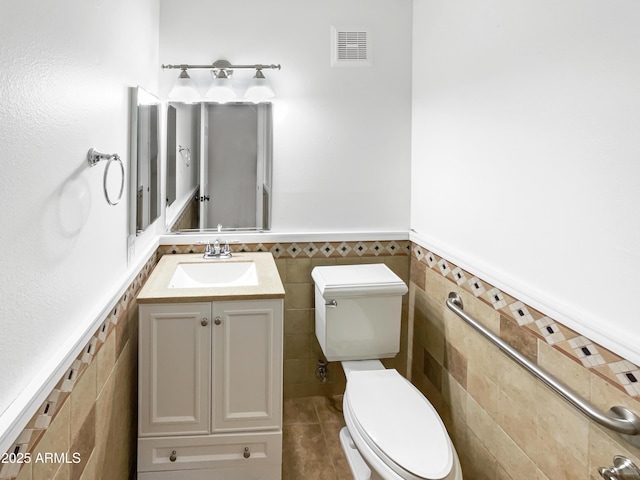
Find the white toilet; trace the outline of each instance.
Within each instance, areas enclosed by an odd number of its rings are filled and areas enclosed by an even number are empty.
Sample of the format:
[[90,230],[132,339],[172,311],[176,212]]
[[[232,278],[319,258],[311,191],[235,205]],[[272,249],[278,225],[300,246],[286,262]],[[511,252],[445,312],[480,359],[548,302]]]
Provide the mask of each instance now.
[[402,296],[408,291],[407,285],[384,264],[365,264],[361,265],[327,266],[315,267],[311,273],[315,284],[315,332],[327,361],[341,361],[347,380],[343,403],[343,413],[347,427],[340,432],[340,439],[355,480],[462,480],[462,474],[457,453],[437,412],[425,397],[407,380],[394,369],[385,369],[379,359],[393,357],[399,352],[401,323]]

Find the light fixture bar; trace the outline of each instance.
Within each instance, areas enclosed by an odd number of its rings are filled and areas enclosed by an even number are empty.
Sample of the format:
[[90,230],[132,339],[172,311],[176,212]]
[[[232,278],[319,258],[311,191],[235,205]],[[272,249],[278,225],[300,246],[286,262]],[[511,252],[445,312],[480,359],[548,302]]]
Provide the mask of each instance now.
[[273,64],[235,65],[230,64],[229,62],[218,60],[212,64],[204,65],[176,64],[163,64],[162,69],[179,69],[183,70],[192,69],[209,69],[213,70],[222,69],[254,69],[258,70],[267,69],[274,69],[281,70],[281,64]]

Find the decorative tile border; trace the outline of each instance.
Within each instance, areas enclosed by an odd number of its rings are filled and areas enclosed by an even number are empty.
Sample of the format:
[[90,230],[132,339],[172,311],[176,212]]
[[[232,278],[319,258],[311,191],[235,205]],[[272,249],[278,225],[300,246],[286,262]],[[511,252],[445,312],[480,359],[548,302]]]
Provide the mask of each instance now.
[[465,290],[506,317],[516,322],[518,326],[557,349],[630,396],[640,400],[640,368],[531,307],[505,293],[417,244],[411,243],[411,254],[414,260],[419,262]]
[[[59,381],[48,397],[35,414],[7,453],[22,456],[26,453],[32,453],[48,428],[95,357],[109,336],[115,333],[117,324],[126,317],[128,309],[135,306],[135,298],[139,291],[158,261],[159,255],[155,252],[136,276],[97,330],[67,371]],[[12,480],[16,478],[20,471],[22,464],[17,462],[0,464],[0,480]]]
[[[232,252],[271,252],[274,258],[331,258],[393,256],[408,256],[411,251],[411,241],[396,241],[389,241],[326,242],[319,246],[312,242],[306,243],[276,243],[234,244],[230,245]],[[199,253],[204,252],[205,246],[200,244],[190,245],[162,245],[158,248],[161,254],[176,254]]]

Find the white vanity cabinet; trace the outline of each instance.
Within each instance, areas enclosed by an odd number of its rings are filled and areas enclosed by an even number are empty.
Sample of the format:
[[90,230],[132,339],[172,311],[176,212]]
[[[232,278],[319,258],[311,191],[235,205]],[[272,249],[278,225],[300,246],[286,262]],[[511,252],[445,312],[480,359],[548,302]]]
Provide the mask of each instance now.
[[282,297],[250,300],[227,300],[207,302],[163,303],[144,303],[139,305],[139,408],[138,480],[174,480],[250,479],[275,480],[281,478],[282,438],[282,364],[283,302]]

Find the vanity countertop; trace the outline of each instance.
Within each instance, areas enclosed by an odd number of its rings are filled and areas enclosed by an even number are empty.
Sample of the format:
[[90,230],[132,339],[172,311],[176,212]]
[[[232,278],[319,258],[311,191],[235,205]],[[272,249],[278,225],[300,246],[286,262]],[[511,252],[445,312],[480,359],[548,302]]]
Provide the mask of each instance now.
[[[161,303],[257,299],[284,298],[285,292],[272,254],[268,252],[238,252],[228,259],[203,259],[202,253],[192,254],[167,254],[162,257],[147,280],[137,297],[138,303]],[[246,262],[249,261],[255,262],[259,285],[188,288],[170,288],[169,283],[178,265],[182,263],[228,262]]]

